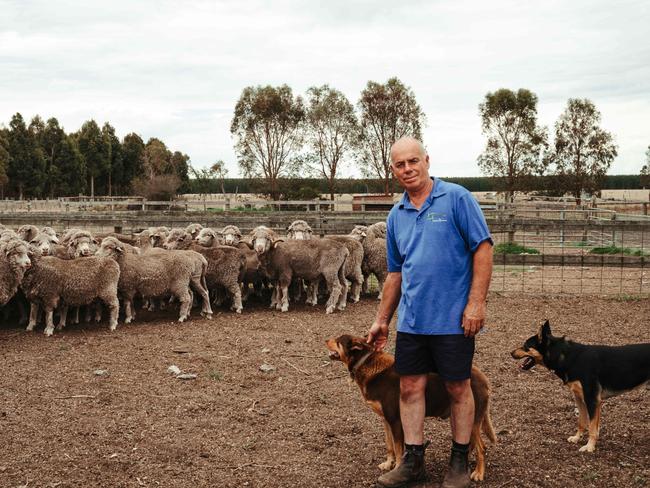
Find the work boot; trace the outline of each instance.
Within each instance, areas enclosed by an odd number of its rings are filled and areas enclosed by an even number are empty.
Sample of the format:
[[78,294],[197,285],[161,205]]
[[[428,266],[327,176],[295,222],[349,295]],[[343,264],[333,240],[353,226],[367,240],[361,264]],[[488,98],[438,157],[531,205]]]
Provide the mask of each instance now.
[[424,447],[418,446],[419,450],[411,449],[409,445],[404,453],[401,464],[389,472],[380,476],[377,482],[378,486],[384,488],[404,488],[410,486],[414,483],[420,482],[426,480],[426,473],[424,459]]
[[464,453],[458,452],[452,449],[452,452],[449,466],[440,488],[466,488],[470,487],[471,481],[469,471],[469,467],[467,459],[467,452]]

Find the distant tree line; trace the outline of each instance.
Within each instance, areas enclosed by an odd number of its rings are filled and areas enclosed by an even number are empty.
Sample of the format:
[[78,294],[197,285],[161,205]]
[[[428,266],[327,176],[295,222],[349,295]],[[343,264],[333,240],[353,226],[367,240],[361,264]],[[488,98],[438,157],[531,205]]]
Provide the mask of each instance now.
[[[204,180],[190,179],[188,193],[198,194],[243,193],[251,193],[268,194],[268,187],[265,178],[209,178]],[[277,186],[281,200],[299,200],[317,198],[321,195],[329,194],[329,181],[323,178],[278,178]],[[373,195],[384,194],[385,186],[384,180],[376,179],[338,179],[334,182],[338,193],[351,194],[369,194]],[[459,184],[473,192],[499,192],[503,188],[500,180],[492,177],[440,177],[446,181]],[[520,190],[541,195],[552,196],[562,196],[551,188],[560,187],[561,176],[550,175],[548,176],[534,176],[528,180],[528,187]],[[638,175],[606,175],[603,181],[602,189],[643,189],[642,177]],[[391,181],[390,190],[397,193],[402,191],[396,181]]]
[[27,125],[21,114],[17,112],[11,119],[8,127],[0,128],[0,196],[19,198],[49,198],[82,194],[99,195],[122,195],[135,193],[158,199],[169,199],[179,191],[184,192],[189,189],[189,156],[178,151],[172,152],[160,139],[152,138],[145,143],[137,133],[129,133],[121,140],[116,136],[115,129],[107,122],[100,127],[94,120],[87,120],[77,132],[67,133],[55,117],[45,121],[38,115]]

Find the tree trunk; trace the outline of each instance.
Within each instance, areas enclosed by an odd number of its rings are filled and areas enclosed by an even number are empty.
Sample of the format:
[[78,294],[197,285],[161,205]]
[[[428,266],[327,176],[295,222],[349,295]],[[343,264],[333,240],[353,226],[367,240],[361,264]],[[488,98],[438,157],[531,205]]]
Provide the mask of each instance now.
[[112,176],[110,172],[109,171],[108,178],[108,195],[109,197],[112,196]]
[[91,200],[94,200],[94,176],[91,175]]

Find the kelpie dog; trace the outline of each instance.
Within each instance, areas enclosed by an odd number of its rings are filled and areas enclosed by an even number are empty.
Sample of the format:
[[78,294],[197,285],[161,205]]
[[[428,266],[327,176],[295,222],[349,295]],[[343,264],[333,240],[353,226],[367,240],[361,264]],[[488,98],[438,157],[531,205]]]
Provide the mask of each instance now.
[[650,381],[650,344],[635,344],[619,346],[587,345],[567,340],[563,337],[554,337],[551,332],[550,324],[547,320],[540,328],[538,334],[528,338],[522,347],[511,352],[513,359],[525,359],[519,366],[526,371],[536,364],[543,365],[560,377],[572,392],[579,412],[578,429],[575,435],[568,438],[568,442],[577,443],[588,428],[589,442],[578,450],[583,451],[594,452],[599,434],[602,400],[636,388]]
[[[399,375],[394,371],[394,356],[385,352],[375,352],[373,346],[366,343],[365,338],[343,335],[335,339],[333,338],[326,341],[330,359],[342,361],[348,368],[352,380],[359,386],[362,396],[376,414],[382,418],[384,424],[387,460],[378,466],[384,470],[389,470],[396,464],[401,462],[404,449],[404,438],[399,409],[400,385]],[[470,477],[476,481],[484,480],[485,472],[485,445],[481,437],[482,430],[493,444],[497,440],[491,421],[489,409],[490,386],[487,378],[478,368],[472,367],[471,386],[475,402],[475,415],[471,438],[471,449],[475,452],[477,465]],[[450,414],[450,404],[448,394],[440,377],[435,374],[429,374],[426,392],[426,416],[431,417],[448,418]]]

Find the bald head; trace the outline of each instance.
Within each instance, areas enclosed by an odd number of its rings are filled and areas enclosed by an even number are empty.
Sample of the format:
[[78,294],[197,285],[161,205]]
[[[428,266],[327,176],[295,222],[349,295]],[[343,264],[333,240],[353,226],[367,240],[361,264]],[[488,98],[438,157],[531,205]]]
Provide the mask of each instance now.
[[408,136],[397,139],[391,147],[390,156],[393,163],[395,162],[395,154],[401,153],[402,151],[406,151],[411,153],[415,152],[420,155],[423,159],[428,155],[421,141],[415,138]]

